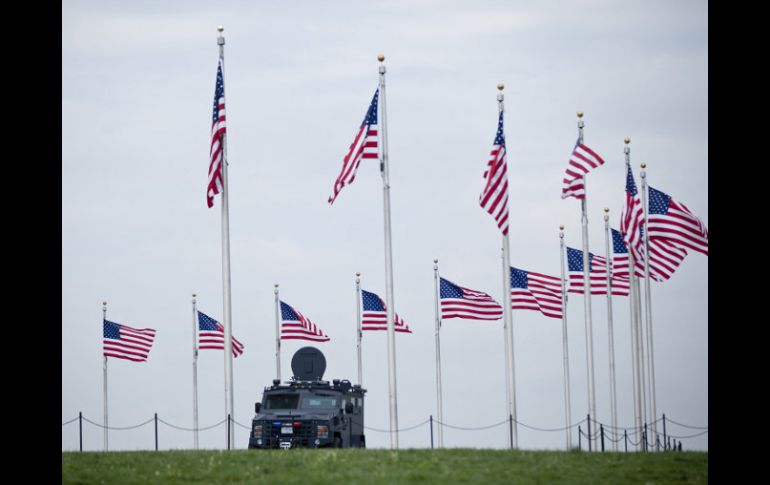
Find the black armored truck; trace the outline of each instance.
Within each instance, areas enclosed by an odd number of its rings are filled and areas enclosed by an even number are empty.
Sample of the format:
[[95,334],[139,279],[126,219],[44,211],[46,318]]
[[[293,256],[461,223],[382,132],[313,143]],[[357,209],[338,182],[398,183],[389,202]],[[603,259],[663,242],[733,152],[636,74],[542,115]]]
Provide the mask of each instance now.
[[332,382],[321,380],[326,367],[326,361],[321,351],[313,347],[303,347],[294,354],[291,364],[294,376],[287,382],[281,383],[279,379],[273,380],[272,386],[265,387],[261,402],[256,402],[248,448],[309,448],[332,447],[336,448],[351,447],[365,448],[364,421],[364,395],[366,390],[345,380],[334,379]]

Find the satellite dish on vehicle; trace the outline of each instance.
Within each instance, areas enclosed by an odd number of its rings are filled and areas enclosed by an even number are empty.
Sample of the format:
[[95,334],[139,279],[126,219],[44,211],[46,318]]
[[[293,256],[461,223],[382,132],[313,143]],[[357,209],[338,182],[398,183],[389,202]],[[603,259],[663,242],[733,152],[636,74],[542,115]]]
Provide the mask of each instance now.
[[326,359],[320,350],[314,347],[307,346],[302,348],[295,352],[291,362],[291,366],[295,380],[308,381],[321,380],[326,368]]

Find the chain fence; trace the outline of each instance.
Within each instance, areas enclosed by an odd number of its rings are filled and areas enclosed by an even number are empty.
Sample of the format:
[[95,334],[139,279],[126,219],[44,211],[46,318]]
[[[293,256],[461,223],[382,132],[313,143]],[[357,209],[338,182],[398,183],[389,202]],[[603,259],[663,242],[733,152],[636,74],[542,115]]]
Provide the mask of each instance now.
[[[605,440],[614,443],[624,442],[624,451],[628,453],[630,444],[632,451],[644,451],[682,451],[682,440],[695,438],[708,433],[708,426],[695,426],[682,424],[663,415],[651,423],[646,423],[640,427],[615,427],[593,420],[589,416],[568,426],[553,428],[538,427],[513,419],[510,415],[507,419],[488,425],[472,427],[442,422],[431,416],[427,419],[416,424],[394,430],[400,432],[412,431],[427,425],[430,429],[430,447],[434,448],[433,435],[434,425],[461,431],[476,431],[493,429],[508,424],[511,434],[514,423],[531,430],[541,432],[556,432],[577,429],[578,441],[578,450],[584,450],[583,439],[588,451],[605,451]],[[180,426],[159,418],[156,412],[152,418],[135,425],[125,426],[105,426],[86,417],[81,413],[75,417],[62,423],[62,428],[79,421],[79,450],[83,451],[83,421],[98,428],[114,431],[133,430],[155,422],[155,450],[158,450],[158,423],[176,430],[185,432],[206,431],[219,427],[229,421],[245,430],[251,430],[251,426],[240,423],[229,416],[214,424],[197,428]],[[691,434],[671,434],[666,428],[671,425],[701,431]],[[351,419],[351,424],[360,425],[366,430],[382,433],[390,433],[391,429],[382,429],[366,426]],[[654,433],[652,425],[662,423],[663,432]],[[590,431],[591,426],[597,431]],[[589,425],[583,429],[584,424]]]

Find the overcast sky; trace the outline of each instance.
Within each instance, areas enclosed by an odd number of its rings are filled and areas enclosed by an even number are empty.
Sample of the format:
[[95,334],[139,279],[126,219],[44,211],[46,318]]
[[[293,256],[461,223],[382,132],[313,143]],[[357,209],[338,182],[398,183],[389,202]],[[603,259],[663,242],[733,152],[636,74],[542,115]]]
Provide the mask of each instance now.
[[[377,164],[363,162],[354,183],[344,188],[333,207],[326,200],[378,82],[377,54],[386,54],[395,308],[415,332],[396,336],[399,426],[410,427],[436,414],[434,336],[433,257],[438,258],[442,277],[501,299],[500,231],[477,201],[497,122],[496,83],[505,82],[505,129],[510,190],[510,245],[512,266],[559,276],[558,225],[566,225],[566,245],[581,247],[579,201],[560,198],[562,176],[577,135],[575,112],[585,111],[585,142],[607,161],[587,178],[591,252],[605,254],[602,208],[609,207],[612,226],[617,228],[624,198],[623,137],[631,137],[631,161],[639,185],[639,162],[646,162],[649,183],[684,203],[708,225],[708,56],[707,3],[702,1],[587,1],[543,2],[415,0],[384,2],[96,2],[64,0],[62,12],[62,423],[78,414],[102,423],[102,300],[108,300],[108,320],[158,332],[148,363],[109,359],[109,413],[111,426],[130,426],[158,416],[176,426],[192,427],[192,293],[198,293],[199,309],[217,319],[223,319],[220,196],[211,210],[205,204],[212,104],[218,54],[216,26],[225,26],[225,77],[229,163],[233,333],[246,347],[234,364],[235,421],[249,426],[255,401],[275,376],[273,283],[280,283],[281,298],[321,327],[332,339],[317,345],[327,357],[326,378],[356,379],[354,272],[362,272],[362,287],[385,298],[382,185]],[[669,282],[652,284],[657,410],[679,423],[708,426],[708,257],[692,251]],[[452,319],[441,330],[446,423],[476,428],[506,419],[503,323]],[[561,321],[520,309],[513,312],[518,421],[549,429],[564,426]],[[367,427],[389,428],[386,334],[368,331],[362,344]],[[570,295],[568,328],[573,420],[582,419],[588,411],[583,297]],[[633,426],[633,412],[628,298],[613,297],[619,425]],[[224,419],[223,351],[206,350],[198,358],[200,425],[207,426]],[[606,297],[592,297],[598,420],[610,424],[609,377]],[[453,447],[506,447],[508,431],[503,426],[484,431],[445,430],[445,445]],[[110,449],[146,449],[154,447],[152,424],[135,430],[110,432]],[[519,427],[519,447],[563,449],[564,432],[540,432]],[[160,425],[161,448],[192,448],[193,434]],[[428,427],[400,433],[400,447],[430,447]],[[201,433],[201,447],[224,448],[225,427]],[[102,449],[102,430],[85,423],[84,449]],[[77,423],[62,427],[62,450],[78,449]],[[285,341],[283,347],[284,378],[295,350],[310,342]],[[388,434],[367,431],[368,447],[389,447]],[[708,434],[684,441],[684,449],[708,449]],[[246,448],[249,431],[237,427],[236,447]],[[695,431],[670,424],[669,433],[687,436]]]

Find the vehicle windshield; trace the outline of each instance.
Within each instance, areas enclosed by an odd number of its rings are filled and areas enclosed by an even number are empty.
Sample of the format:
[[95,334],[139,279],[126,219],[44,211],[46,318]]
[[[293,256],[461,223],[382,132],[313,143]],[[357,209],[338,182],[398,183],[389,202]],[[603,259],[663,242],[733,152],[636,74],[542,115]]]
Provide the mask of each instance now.
[[299,401],[299,394],[272,394],[265,397],[264,409],[296,409]]
[[337,398],[333,396],[311,395],[305,395],[302,399],[301,408],[304,409],[337,408]]

